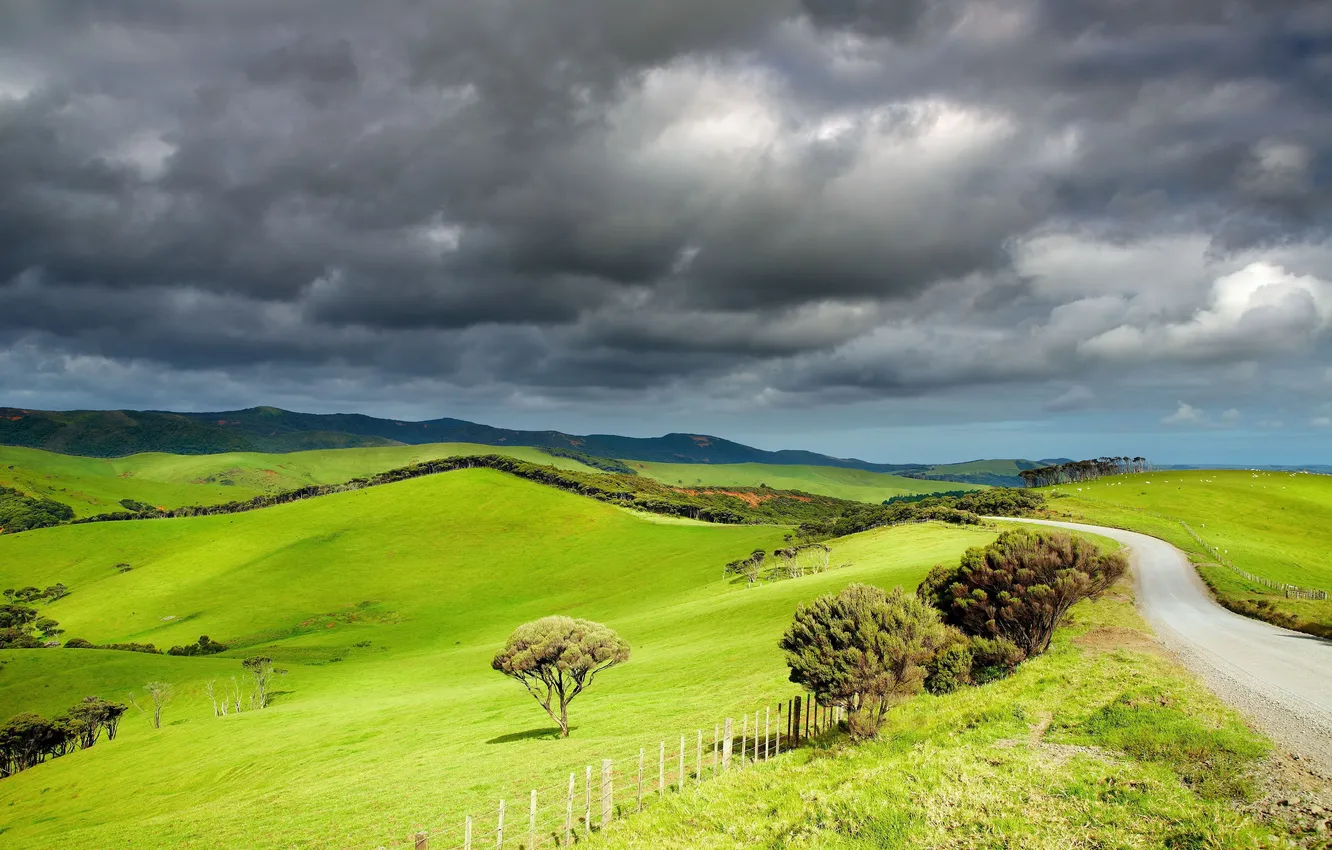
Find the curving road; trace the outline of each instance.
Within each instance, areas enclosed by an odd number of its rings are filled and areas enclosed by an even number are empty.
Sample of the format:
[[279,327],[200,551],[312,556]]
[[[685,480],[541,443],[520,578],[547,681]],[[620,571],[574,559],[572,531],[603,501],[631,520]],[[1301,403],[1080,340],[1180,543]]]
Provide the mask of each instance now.
[[1127,546],[1137,582],[1137,604],[1162,639],[1220,696],[1250,717],[1268,735],[1327,778],[1332,778],[1332,642],[1237,615],[1216,604],[1187,557],[1172,545],[1151,536],[1125,530],[1074,523],[1025,519],[1017,521],[1083,531],[1112,538]]

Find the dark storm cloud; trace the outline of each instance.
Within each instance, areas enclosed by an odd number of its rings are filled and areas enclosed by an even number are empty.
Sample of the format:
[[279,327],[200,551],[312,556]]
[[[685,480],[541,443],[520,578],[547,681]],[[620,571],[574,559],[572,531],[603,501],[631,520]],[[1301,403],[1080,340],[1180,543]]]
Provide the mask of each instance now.
[[0,389],[22,383],[20,363],[98,357],[135,375],[254,370],[262,391],[306,370],[339,370],[369,398],[396,382],[435,381],[438,388],[487,386],[553,398],[622,398],[667,392],[730,403],[799,404],[801,398],[874,399],[978,386],[1050,387],[1048,409],[1068,412],[1114,401],[1104,385],[1131,380],[1147,354],[1176,385],[1242,363],[1310,370],[1332,327],[1332,10],[1325,3],[1188,0],[911,0],[676,0],[672,2],[469,0],[446,4],[236,0],[227,3],[19,0],[0,8],[0,348]]

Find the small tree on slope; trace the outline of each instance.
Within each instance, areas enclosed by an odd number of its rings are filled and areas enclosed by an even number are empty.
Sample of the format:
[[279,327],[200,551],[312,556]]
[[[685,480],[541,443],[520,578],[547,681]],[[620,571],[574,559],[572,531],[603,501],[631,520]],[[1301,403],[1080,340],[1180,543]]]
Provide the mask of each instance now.
[[559,616],[551,616],[518,626],[492,662],[492,668],[519,681],[560,727],[562,738],[569,735],[567,710],[569,703],[591,684],[599,672],[629,659],[630,646],[607,626],[585,620]]
[[808,687],[821,702],[847,708],[852,736],[861,739],[875,737],[888,708],[897,700],[918,692],[924,684],[927,665],[951,637],[937,609],[895,587],[889,594],[874,586],[852,584],[835,596],[828,595],[798,607],[792,624],[780,642],[790,668],[790,680]]

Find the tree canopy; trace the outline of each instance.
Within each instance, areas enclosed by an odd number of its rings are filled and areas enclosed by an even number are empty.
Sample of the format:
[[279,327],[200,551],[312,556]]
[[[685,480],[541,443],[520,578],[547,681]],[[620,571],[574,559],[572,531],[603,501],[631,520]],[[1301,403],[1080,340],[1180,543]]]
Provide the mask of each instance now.
[[862,738],[874,736],[892,702],[918,692],[926,681],[926,666],[950,640],[950,631],[943,623],[939,612],[923,601],[896,588],[888,593],[876,587],[854,583],[835,595],[824,596],[798,607],[792,624],[780,642],[790,668],[790,680],[809,688],[821,702],[847,708],[853,737]]
[[603,624],[561,616],[550,616],[519,626],[493,660],[492,668],[519,681],[559,726],[562,738],[569,735],[567,708],[570,702],[590,685],[599,672],[629,659],[630,647],[616,632]]
[[1127,571],[1127,559],[1120,553],[1103,553],[1093,542],[1064,533],[1020,528],[1004,532],[990,546],[969,548],[956,568],[935,568],[918,589],[918,594],[944,611],[949,621],[974,636],[1009,639],[1029,656],[1039,654],[1048,648],[1052,635],[1069,608],[1081,599],[1099,596]]

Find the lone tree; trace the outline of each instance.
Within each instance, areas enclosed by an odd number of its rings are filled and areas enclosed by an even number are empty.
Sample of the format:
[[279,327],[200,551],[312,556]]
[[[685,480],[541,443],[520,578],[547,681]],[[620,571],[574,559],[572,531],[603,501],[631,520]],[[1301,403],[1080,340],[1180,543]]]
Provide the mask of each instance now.
[[1020,528],[1004,532],[990,546],[968,549],[956,569],[935,568],[917,590],[922,598],[932,601],[950,621],[972,636],[1010,640],[1029,657],[1047,650],[1054,631],[1072,605],[1084,598],[1096,598],[1125,574],[1128,564],[1121,553],[1102,553],[1094,543],[1068,534]]
[[128,695],[132,705],[147,717],[155,730],[161,727],[161,716],[165,706],[171,702],[174,697],[174,689],[171,684],[157,681],[144,684],[146,704],[140,702],[132,692]]
[[519,681],[560,727],[562,738],[570,735],[566,708],[574,698],[592,684],[597,673],[629,659],[630,645],[604,624],[561,616],[550,616],[519,626],[508,639],[504,648],[493,659],[492,668]]
[[876,587],[853,583],[835,596],[825,596],[798,607],[792,624],[779,644],[786,653],[791,681],[806,686],[822,702],[847,709],[851,734],[856,739],[874,738],[889,707],[897,700],[918,692],[926,679],[926,666],[951,639],[937,609],[897,588],[888,593]]

